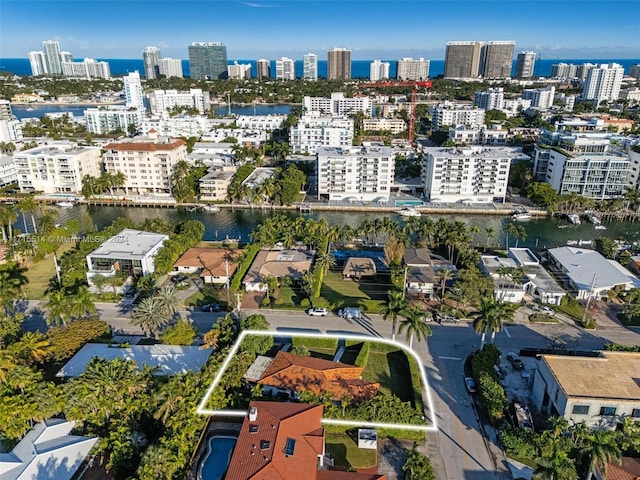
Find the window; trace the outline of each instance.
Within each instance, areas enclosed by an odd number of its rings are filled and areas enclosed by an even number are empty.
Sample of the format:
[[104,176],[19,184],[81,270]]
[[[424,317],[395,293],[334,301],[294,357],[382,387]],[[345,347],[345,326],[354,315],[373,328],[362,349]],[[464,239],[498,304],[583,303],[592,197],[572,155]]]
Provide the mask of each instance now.
[[612,416],[616,414],[616,407],[601,407],[600,409],[600,413],[598,413],[602,416]]
[[249,426],[249,432],[252,433],[257,433],[259,429],[259,426],[255,424],[253,424]]
[[289,438],[287,438],[284,452],[286,456],[290,456],[294,454],[295,446],[296,442],[295,439]]
[[581,415],[587,415],[589,411],[589,406],[587,405],[573,405],[572,412],[572,414]]
[[631,417],[636,418],[640,418],[640,408],[636,408],[632,410]]
[[270,441],[262,440],[260,444],[260,449],[265,450],[270,448]]

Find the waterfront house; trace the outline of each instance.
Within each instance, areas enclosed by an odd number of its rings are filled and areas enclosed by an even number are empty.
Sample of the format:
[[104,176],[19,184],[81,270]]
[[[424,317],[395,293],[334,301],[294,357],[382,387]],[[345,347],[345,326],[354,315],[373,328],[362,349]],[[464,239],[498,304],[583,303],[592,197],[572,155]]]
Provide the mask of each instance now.
[[535,370],[532,392],[533,401],[538,410],[545,414],[562,416],[571,423],[585,422],[589,426],[615,428],[620,419],[626,417],[640,421],[640,385],[637,378],[640,371],[640,353],[630,352],[614,352],[606,351],[595,357],[566,356],[556,355],[542,355]]
[[232,250],[212,248],[204,248],[194,247],[187,250],[174,264],[174,268],[177,272],[191,274],[197,273],[203,281],[205,283],[227,284],[237,268],[237,258],[243,252],[240,250]]
[[264,249],[259,251],[249,269],[242,282],[246,292],[267,292],[266,278],[271,277],[281,278],[284,277],[290,277],[296,280],[301,279],[305,272],[309,271],[315,255],[315,250],[299,249],[284,249],[268,250]]
[[434,287],[437,281],[431,258],[430,253],[428,248],[406,248],[404,252],[403,259],[405,267],[405,289],[408,294],[425,296],[431,298],[434,292]]

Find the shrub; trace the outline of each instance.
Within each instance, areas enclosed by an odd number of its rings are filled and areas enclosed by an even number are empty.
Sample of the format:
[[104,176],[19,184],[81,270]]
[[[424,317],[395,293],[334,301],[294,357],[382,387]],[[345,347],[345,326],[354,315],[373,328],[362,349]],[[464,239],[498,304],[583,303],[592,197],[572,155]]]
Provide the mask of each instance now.
[[269,296],[267,295],[262,299],[260,303],[260,307],[268,307],[271,305],[271,301]]
[[356,366],[360,367],[364,367],[367,363],[369,355],[370,349],[370,342],[363,342],[360,351],[357,356],[354,362]]
[[57,361],[65,360],[71,357],[83,346],[89,342],[96,342],[105,341],[111,338],[110,328],[104,321],[98,320],[78,320],[63,326],[50,328],[45,339],[50,343],[48,358]]
[[538,435],[532,430],[508,426],[500,430],[499,437],[506,454],[511,457],[514,457],[521,460],[529,460],[533,461],[538,455],[538,451],[536,443]]
[[292,345],[295,347],[305,347],[311,349],[316,348],[337,349],[338,345],[338,338],[323,338],[301,337],[294,337],[292,340]]
[[168,327],[162,335],[162,342],[171,345],[191,345],[194,339],[197,334],[197,330],[187,321],[180,319],[176,325]]
[[309,299],[307,298],[303,298],[300,302],[300,306],[304,308],[306,308],[310,307],[311,304]]
[[495,424],[497,420],[503,417],[504,411],[508,405],[508,401],[505,394],[504,389],[491,375],[486,372],[482,372],[480,376],[477,380],[480,397],[482,403],[492,423]]
[[238,267],[231,281],[231,288],[234,290],[239,290],[242,280],[252,263],[260,249],[260,244],[252,244],[247,248],[246,248],[242,256],[238,261]]

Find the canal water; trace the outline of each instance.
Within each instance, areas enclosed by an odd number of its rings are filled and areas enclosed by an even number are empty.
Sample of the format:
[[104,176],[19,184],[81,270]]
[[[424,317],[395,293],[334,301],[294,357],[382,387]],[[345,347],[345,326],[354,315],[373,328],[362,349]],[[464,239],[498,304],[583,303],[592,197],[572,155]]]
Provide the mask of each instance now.
[[[63,223],[72,219],[90,218],[97,229],[103,228],[119,217],[127,217],[140,224],[147,218],[161,218],[173,224],[190,219],[200,220],[205,226],[204,240],[222,240],[226,238],[239,238],[243,241],[248,241],[250,232],[275,211],[265,209],[224,209],[217,213],[201,212],[191,213],[181,209],[166,208],[112,207],[77,205],[70,208],[50,207],[59,211],[59,222]],[[607,230],[596,230],[592,224],[584,222],[578,226],[568,224],[565,220],[542,218],[518,223],[523,226],[526,232],[526,240],[519,240],[519,245],[542,249],[566,245],[568,241],[588,241],[600,236],[604,236],[614,239],[623,239],[627,242],[640,241],[640,223],[605,223]],[[481,231],[474,238],[475,245],[484,246],[487,241],[487,229],[493,229],[494,237],[488,242],[505,246],[505,229],[507,224],[512,223],[510,217],[474,215],[428,215],[434,220],[445,218],[450,221],[461,221],[470,226],[477,225]],[[287,211],[283,214],[294,217],[300,215],[316,219],[324,219],[331,225],[348,225],[356,228],[366,219],[373,219],[387,216],[403,225],[403,219],[399,215],[386,213],[328,212],[317,211],[309,214],[302,214],[295,211]],[[22,219],[20,215],[16,227],[23,231]],[[510,239],[510,246],[515,246],[515,239]]]

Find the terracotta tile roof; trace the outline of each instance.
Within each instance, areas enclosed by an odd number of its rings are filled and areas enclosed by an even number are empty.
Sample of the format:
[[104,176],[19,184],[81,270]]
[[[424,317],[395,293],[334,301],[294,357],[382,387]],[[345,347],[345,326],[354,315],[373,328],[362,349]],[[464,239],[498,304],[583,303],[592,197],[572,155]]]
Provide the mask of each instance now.
[[258,382],[259,384],[271,386],[279,389],[292,391],[307,390],[317,395],[324,393],[331,393],[334,400],[339,400],[349,394],[356,399],[364,399],[369,398],[377,393],[380,384],[361,380],[362,368],[352,365],[311,357],[293,355],[287,352],[278,351],[274,360]]
[[303,249],[285,249],[283,250],[260,250],[256,256],[243,281],[245,285],[249,283],[264,282],[267,277],[272,276],[280,277],[289,276],[295,279],[301,278],[305,272],[310,270],[313,259],[316,251]]
[[324,470],[322,471],[317,471],[316,475],[315,480],[386,480],[387,477],[384,475],[372,474],[349,472],[344,471],[328,470]]
[[[622,457],[621,464],[613,463],[608,463],[606,469],[606,474],[603,476],[604,480],[640,480],[640,459],[628,457]],[[599,472],[600,468],[598,468]]]
[[107,144],[104,148],[105,150],[126,151],[150,152],[153,151],[168,151],[173,150],[183,145],[187,145],[185,141],[180,139],[173,139],[169,142],[165,143],[158,143],[154,141],[144,141],[146,142],[136,141],[113,143]]
[[228,273],[230,277],[235,271],[237,266],[236,259],[243,252],[240,250],[230,250],[210,248],[203,248],[195,247],[189,249],[174,263],[174,267],[184,267],[201,268],[201,277],[207,276],[222,277],[227,276],[227,268],[224,261],[228,260]]
[[[304,404],[273,402],[251,402],[250,409],[255,408],[256,416],[255,421],[251,421],[249,412],[245,418],[224,480],[296,480],[304,478],[313,479],[319,456],[324,454],[324,431],[321,427],[323,407]],[[287,442],[295,441],[291,454],[285,453]],[[301,477],[301,473],[309,473],[307,477]]]

